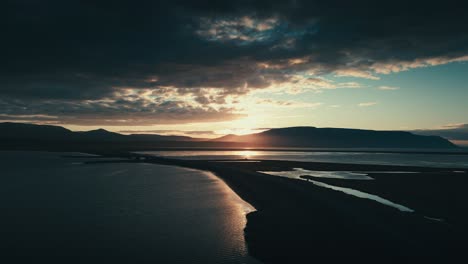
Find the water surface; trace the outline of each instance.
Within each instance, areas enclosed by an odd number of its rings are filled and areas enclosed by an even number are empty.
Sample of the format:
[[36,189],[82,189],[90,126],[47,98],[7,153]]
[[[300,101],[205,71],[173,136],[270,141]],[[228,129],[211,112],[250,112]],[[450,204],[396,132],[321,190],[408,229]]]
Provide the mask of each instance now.
[[258,171],[263,173],[291,178],[300,179],[300,177],[305,175],[320,178],[345,179],[348,180],[374,180],[366,173],[346,171],[316,171],[308,170],[301,168],[293,168],[293,171]]
[[376,195],[360,191],[355,189],[337,186],[325,183],[311,179],[307,174],[310,173],[310,176],[326,178],[331,178],[347,180],[374,180],[364,174],[348,172],[337,172],[339,174],[333,174],[334,172],[330,172],[331,174],[323,174],[319,176],[320,171],[310,171],[299,168],[296,168],[292,171],[261,171],[259,172],[275,176],[291,178],[304,180],[312,183],[317,186],[341,192],[359,198],[368,199],[382,204],[388,206],[392,207],[404,212],[414,212],[414,210],[405,206],[398,204],[386,199]]
[[414,212],[414,210],[405,206],[393,202],[389,200],[383,198],[379,196],[367,193],[354,189],[350,188],[340,187],[324,183],[308,179],[308,181],[312,182],[315,185],[325,188],[331,189],[333,190],[342,192],[346,194],[365,199],[369,199],[385,205],[388,206],[392,207],[404,212]]
[[73,261],[87,263],[258,263],[247,254],[243,231],[246,223],[245,213],[254,209],[243,201],[220,180],[210,173],[188,169],[158,165],[138,163],[82,164],[83,159],[64,159],[58,153],[35,152],[0,152],[0,164],[2,171],[0,182],[0,209],[2,213],[0,228],[2,256],[16,256],[16,260],[30,257],[31,263],[47,259],[49,263],[69,263]]
[[256,160],[280,160],[295,161],[318,162],[346,163],[359,164],[396,165],[431,167],[464,168],[468,168],[468,155],[462,155],[448,154],[441,154],[428,152],[423,154],[407,153],[387,153],[353,152],[341,152],[333,151],[327,152],[323,150],[317,152],[309,151],[272,151],[236,150],[232,151],[210,150],[193,150],[189,151],[151,151],[137,152],[140,153],[182,159],[213,160],[245,159]]

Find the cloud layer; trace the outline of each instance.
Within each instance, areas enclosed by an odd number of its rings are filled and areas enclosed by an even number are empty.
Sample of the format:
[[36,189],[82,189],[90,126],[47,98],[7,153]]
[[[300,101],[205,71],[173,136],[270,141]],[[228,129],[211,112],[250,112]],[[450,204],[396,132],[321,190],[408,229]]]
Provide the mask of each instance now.
[[[282,89],[287,92],[296,93],[307,91],[359,87],[357,83],[335,83],[323,78],[327,74],[379,80],[379,75],[455,62],[468,61],[468,18],[465,13],[466,4],[447,1],[437,4],[402,1],[246,1],[138,1],[77,1],[44,0],[40,1],[5,1],[0,21],[4,28],[2,32],[0,75],[0,120],[33,120],[66,124],[93,125],[141,125],[219,121],[236,119],[245,115],[245,110],[238,102],[253,91]],[[309,107],[313,105],[301,104],[297,107]],[[274,104],[283,104],[278,101],[269,101]]]

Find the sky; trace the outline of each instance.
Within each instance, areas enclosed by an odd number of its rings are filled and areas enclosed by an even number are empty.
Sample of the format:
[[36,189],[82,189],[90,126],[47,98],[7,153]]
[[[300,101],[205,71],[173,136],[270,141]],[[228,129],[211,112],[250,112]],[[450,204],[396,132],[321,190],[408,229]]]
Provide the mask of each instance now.
[[466,3],[447,1],[319,1],[283,0],[193,1],[183,0],[161,1],[108,1],[8,0],[1,3],[2,40],[0,44],[0,121],[61,125],[73,130],[89,130],[99,128],[125,133],[181,134],[199,137],[212,137],[228,134],[244,134],[276,127],[298,126],[339,127],[384,130],[405,130],[443,134],[453,140],[466,141],[468,137],[468,22]]

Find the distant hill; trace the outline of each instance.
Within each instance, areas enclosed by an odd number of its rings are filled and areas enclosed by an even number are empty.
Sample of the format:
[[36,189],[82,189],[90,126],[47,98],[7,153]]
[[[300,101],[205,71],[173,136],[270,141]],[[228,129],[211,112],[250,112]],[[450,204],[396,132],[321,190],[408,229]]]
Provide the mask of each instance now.
[[[237,135],[231,134],[229,134],[218,138],[212,139],[211,140],[211,141],[226,142],[241,142],[238,140],[242,137]],[[256,134],[252,134],[250,135],[254,135]],[[244,139],[247,138],[246,136]]]
[[74,131],[73,139],[78,140],[82,140],[103,141],[121,141],[126,140],[128,139],[126,135],[124,135],[117,133],[108,131],[104,129],[99,129],[95,130],[75,132]]
[[144,140],[149,140],[170,141],[204,141],[209,139],[201,138],[196,138],[185,136],[167,135],[147,134],[132,134],[128,136],[135,140],[146,141]]
[[23,139],[46,140],[68,140],[73,136],[74,132],[59,126],[45,125],[26,124],[22,123],[16,123],[6,122],[4,123],[0,123],[0,139],[10,139],[8,140],[18,139],[25,140]]
[[183,136],[170,136],[150,134],[138,134],[126,135],[108,131],[104,129],[100,129],[87,131],[80,131],[74,132],[59,126],[16,123],[4,122],[6,123],[0,123],[0,139],[21,140],[36,140],[59,141],[107,141],[118,142],[147,141],[198,141],[199,139]]
[[381,131],[335,128],[295,127],[273,129],[259,133],[239,136],[235,135],[228,135],[215,139],[201,139],[183,136],[171,136],[147,134],[139,134],[125,135],[101,129],[81,132],[74,132],[59,126],[24,124],[23,123],[0,123],[0,149],[8,149],[75,150],[97,148],[104,150],[144,150],[162,148],[211,148],[276,147],[280,148],[295,147],[324,148],[444,148],[457,148],[450,141],[438,136],[430,136],[416,135],[409,132],[395,131]]
[[239,136],[233,135],[229,135],[215,139],[212,141],[223,142],[231,142],[240,143],[258,146],[281,147],[300,147],[333,148],[452,148],[456,147],[453,143],[439,136],[423,136],[401,131],[381,131],[354,129],[334,128],[298,127],[289,127],[285,128],[272,129],[259,133]]

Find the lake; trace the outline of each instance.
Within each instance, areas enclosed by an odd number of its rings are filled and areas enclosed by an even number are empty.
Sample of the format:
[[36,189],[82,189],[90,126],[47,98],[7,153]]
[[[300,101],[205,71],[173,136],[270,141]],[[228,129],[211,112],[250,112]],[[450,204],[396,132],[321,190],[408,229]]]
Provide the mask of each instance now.
[[462,155],[456,152],[452,154],[441,154],[428,152],[426,153],[407,153],[359,152],[345,151],[347,152],[331,151],[328,152],[323,150],[319,151],[272,151],[266,150],[262,151],[252,150],[233,150],[229,151],[215,150],[199,150],[181,151],[145,151],[137,153],[183,159],[212,160],[240,159],[259,160],[265,159],[274,160],[317,162],[347,163],[362,164],[395,165],[411,166],[436,167],[468,168],[468,155]]
[[62,158],[69,153],[25,152],[11,152],[1,151],[0,156],[1,175],[0,182],[0,207],[2,214],[0,221],[0,246],[3,259],[14,258],[14,262],[81,263],[259,263],[247,254],[243,231],[246,223],[246,214],[254,209],[240,198],[222,181],[210,173],[183,168],[141,163],[83,164],[84,159]]

